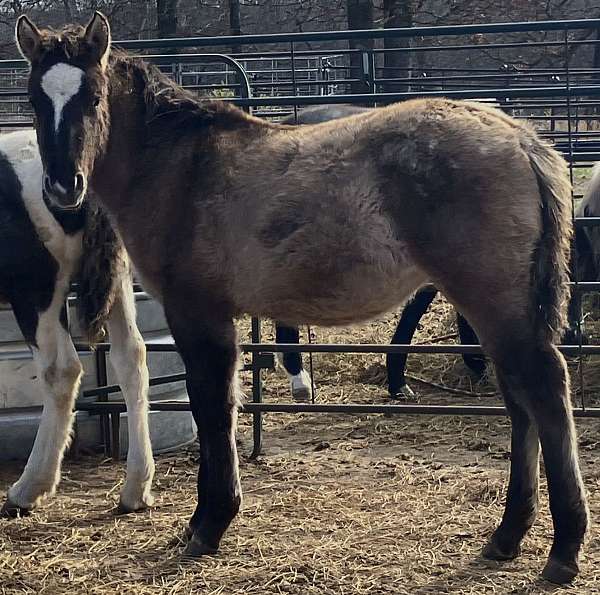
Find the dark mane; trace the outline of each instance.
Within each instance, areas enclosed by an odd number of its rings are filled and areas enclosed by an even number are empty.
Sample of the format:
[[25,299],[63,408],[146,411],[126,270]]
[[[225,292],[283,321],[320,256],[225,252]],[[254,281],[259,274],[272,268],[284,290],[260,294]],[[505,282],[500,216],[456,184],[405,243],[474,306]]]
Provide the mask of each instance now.
[[77,307],[81,327],[88,342],[93,346],[104,338],[105,327],[117,294],[120,289],[120,283],[124,275],[130,275],[129,262],[123,243],[114,228],[106,212],[94,201],[88,201],[86,209],[86,216],[82,242],[83,250],[77,278]]
[[119,80],[128,82],[137,91],[143,95],[146,111],[146,120],[148,125],[157,120],[168,119],[170,125],[181,124],[199,126],[206,126],[217,121],[221,124],[228,122],[235,126],[253,119],[239,108],[227,102],[217,100],[201,99],[181,87],[160,71],[158,67],[137,56],[130,55],[122,50],[113,48],[111,52],[109,67]]

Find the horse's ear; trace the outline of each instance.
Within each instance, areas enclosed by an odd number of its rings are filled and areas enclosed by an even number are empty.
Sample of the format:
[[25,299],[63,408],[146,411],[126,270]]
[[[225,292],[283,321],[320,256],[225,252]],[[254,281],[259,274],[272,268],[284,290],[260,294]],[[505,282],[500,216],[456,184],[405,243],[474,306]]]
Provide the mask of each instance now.
[[110,26],[106,17],[97,10],[85,29],[84,38],[90,46],[94,54],[94,58],[104,69],[106,67],[110,50],[111,38]]
[[27,16],[21,15],[17,21],[15,29],[15,36],[18,48],[25,59],[31,63],[35,60],[38,54],[38,51],[41,46],[41,34],[37,27],[31,22]]

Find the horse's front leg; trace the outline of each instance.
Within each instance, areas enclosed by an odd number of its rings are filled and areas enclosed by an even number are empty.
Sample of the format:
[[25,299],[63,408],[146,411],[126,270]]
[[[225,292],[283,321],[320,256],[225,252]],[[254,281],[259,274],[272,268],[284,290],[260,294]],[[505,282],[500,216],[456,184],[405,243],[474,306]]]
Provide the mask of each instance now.
[[204,554],[215,553],[218,549],[221,538],[238,511],[241,503],[241,494],[235,436],[238,402],[236,369],[238,356],[236,331],[232,320],[217,317],[215,309],[207,305],[202,311],[210,312],[211,320],[196,321],[189,317],[190,308],[170,307],[166,304],[167,318],[176,343],[186,367],[188,392],[193,415],[197,425],[200,443],[200,467],[198,477],[198,504],[190,522],[191,537],[184,554],[195,557]]
[[59,296],[55,296],[55,301],[48,310],[38,314],[34,305],[24,296],[12,305],[20,327],[32,350],[37,370],[38,382],[43,393],[43,410],[34,445],[25,468],[19,480],[9,488],[7,499],[0,512],[0,516],[10,517],[26,513],[37,505],[42,498],[52,494],[59,482],[62,459],[69,440],[73,419],[73,408],[82,375],[82,367],[69,334],[60,321],[61,301]]
[[129,274],[124,274],[120,280],[116,297],[108,321],[109,334],[111,343],[110,360],[114,369],[126,403],[128,416],[128,445],[126,481],[120,495],[119,511],[124,512],[142,510],[153,504],[151,487],[155,469],[148,427],[148,402],[149,376],[146,361],[146,348],[136,323],[136,312],[133,290]]

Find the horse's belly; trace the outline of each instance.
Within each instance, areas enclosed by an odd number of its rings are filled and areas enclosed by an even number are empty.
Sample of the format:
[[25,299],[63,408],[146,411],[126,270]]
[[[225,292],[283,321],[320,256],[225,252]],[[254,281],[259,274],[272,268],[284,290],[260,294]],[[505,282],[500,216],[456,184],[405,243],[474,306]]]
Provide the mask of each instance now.
[[280,293],[279,300],[268,305],[271,312],[262,314],[283,322],[294,323],[304,323],[337,326],[350,324],[372,319],[400,306],[421,286],[428,281],[425,274],[412,264],[406,264],[393,270],[383,270],[377,267],[360,266],[336,278],[314,278],[305,284],[300,283]]

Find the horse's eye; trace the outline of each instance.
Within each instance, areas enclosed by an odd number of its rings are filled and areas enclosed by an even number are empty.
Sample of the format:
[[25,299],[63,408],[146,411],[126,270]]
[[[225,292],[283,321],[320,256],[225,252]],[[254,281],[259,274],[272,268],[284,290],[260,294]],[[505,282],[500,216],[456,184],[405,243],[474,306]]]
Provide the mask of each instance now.
[[95,96],[93,102],[93,107],[96,108],[100,105],[101,99],[99,96]]

